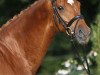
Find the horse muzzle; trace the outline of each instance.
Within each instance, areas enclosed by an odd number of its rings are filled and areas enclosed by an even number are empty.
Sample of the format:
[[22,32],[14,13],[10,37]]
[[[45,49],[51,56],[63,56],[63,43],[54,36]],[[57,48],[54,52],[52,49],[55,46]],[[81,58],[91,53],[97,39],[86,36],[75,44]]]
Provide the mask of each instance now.
[[86,30],[82,28],[78,28],[77,32],[75,32],[75,37],[79,44],[87,44],[90,38],[91,33],[90,28],[86,28],[88,29]]

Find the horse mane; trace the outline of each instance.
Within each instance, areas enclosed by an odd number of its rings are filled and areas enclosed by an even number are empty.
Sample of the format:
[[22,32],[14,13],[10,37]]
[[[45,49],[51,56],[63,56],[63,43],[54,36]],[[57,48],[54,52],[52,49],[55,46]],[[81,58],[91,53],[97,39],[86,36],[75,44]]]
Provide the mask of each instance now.
[[25,9],[20,12],[20,13],[16,15],[12,18],[8,20],[5,24],[3,24],[0,30],[3,28],[4,28],[9,25],[14,21],[20,17],[26,12],[33,6],[35,6],[38,2],[39,1],[35,1],[34,3],[29,6]]

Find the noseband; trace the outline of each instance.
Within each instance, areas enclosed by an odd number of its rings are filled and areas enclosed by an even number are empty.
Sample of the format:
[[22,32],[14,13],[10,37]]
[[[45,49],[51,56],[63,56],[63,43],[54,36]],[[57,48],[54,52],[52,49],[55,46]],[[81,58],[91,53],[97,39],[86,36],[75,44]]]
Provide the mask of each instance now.
[[[68,23],[67,25],[66,22],[62,18],[59,13],[58,13],[56,5],[55,5],[55,2],[56,0],[51,0],[52,8],[53,10],[54,21],[56,26],[59,27],[57,26],[57,22],[60,22],[62,26],[65,28],[67,35],[71,36],[72,39],[75,37],[75,30],[76,30],[77,25],[80,20],[83,19],[83,16],[82,15],[78,15],[74,17]],[[90,70],[89,70],[89,64],[88,64],[86,56],[84,56],[84,61],[82,60],[82,58],[80,57],[79,52],[77,50],[75,51],[75,50],[73,50],[74,52],[78,57],[83,65],[84,69],[85,69],[88,75],[92,75],[90,74]],[[73,24],[73,22],[77,21],[74,28],[74,30],[71,30],[70,26]],[[86,62],[86,65],[87,65],[87,70],[86,67],[85,68],[84,61]],[[59,28],[58,28],[60,30]],[[72,43],[73,44],[73,42]],[[57,20],[58,20],[58,21]],[[74,44],[75,45],[75,44]],[[74,46],[75,47],[75,46]]]
[[[54,15],[54,21],[57,26],[57,18],[58,18],[58,20],[61,23],[61,25],[63,25],[64,28],[65,28],[66,32],[69,36],[75,35],[75,30],[77,26],[77,24],[79,22],[79,20],[83,19],[83,16],[82,15],[78,15],[74,17],[68,22],[68,24],[66,24],[66,22],[62,18],[59,13],[58,13],[56,5],[55,5],[55,0],[51,0],[52,6],[53,7],[53,12],[54,14],[53,15]],[[74,30],[71,30],[70,26],[73,24],[73,22],[75,22],[77,20],[77,22],[74,28]],[[58,26],[57,27],[58,27]],[[59,29],[59,28],[58,28]]]

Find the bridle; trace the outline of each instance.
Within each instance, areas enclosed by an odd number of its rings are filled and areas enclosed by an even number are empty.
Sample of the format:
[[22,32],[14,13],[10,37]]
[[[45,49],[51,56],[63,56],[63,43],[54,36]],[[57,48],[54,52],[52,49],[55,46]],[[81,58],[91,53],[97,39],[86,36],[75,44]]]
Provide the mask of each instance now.
[[[68,23],[67,25],[66,22],[62,18],[58,12],[57,9],[55,2],[56,0],[51,0],[52,8],[53,9],[53,17],[54,17],[54,22],[55,22],[55,24],[59,30],[60,30],[57,25],[57,23],[59,21],[60,23],[65,29],[68,36],[70,36],[72,41],[75,36],[75,31],[79,21],[82,19],[83,19],[83,16],[82,15],[78,15],[72,18]],[[80,60],[85,70],[85,69],[88,75],[91,75],[91,73],[90,73],[89,64],[88,64],[86,56],[84,55],[84,61],[83,60],[80,55],[79,52],[77,50],[75,51],[75,50],[73,50],[76,55],[79,59]],[[70,26],[73,24],[73,22],[77,21],[74,28],[74,30],[71,30]],[[85,67],[84,62],[86,63],[86,67]],[[72,42],[73,45],[76,45]],[[57,21],[57,20],[59,20]],[[86,68],[87,67],[87,69]]]
[[[56,25],[57,25],[57,18],[58,20],[61,24],[62,24],[66,31],[66,32],[69,36],[73,36],[74,38],[76,28],[79,21],[79,20],[83,19],[83,16],[82,15],[78,15],[72,18],[68,23],[67,25],[66,23],[62,18],[59,13],[58,14],[57,8],[55,4],[55,1],[57,0],[51,0],[52,7],[53,9],[54,21]],[[72,23],[76,21],[77,20],[76,24],[73,31],[72,29],[71,31],[70,25],[71,27]],[[57,27],[58,27],[59,26],[57,26]]]

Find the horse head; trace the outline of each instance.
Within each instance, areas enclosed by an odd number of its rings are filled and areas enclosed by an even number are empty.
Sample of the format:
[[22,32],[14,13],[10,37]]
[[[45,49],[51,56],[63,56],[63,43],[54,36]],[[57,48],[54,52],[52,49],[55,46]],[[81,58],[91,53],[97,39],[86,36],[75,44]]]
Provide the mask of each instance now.
[[81,44],[85,44],[89,41],[90,33],[90,29],[87,25],[82,15],[81,14],[80,9],[80,5],[79,1],[75,0],[51,0],[53,10],[54,16],[55,25],[56,23],[60,31],[64,31],[65,32],[66,31],[68,35],[72,35],[70,36],[74,35],[72,36]]

